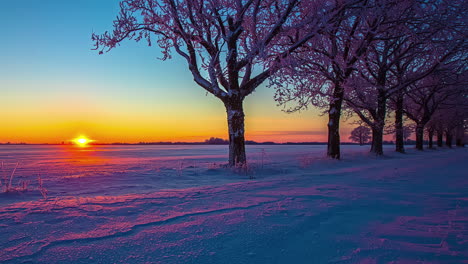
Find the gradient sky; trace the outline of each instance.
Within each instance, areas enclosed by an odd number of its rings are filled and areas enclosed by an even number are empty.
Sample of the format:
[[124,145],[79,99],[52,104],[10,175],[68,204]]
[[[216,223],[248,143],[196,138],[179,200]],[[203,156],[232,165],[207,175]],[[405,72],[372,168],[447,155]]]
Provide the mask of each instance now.
[[[0,10],[0,81],[2,124],[0,132],[0,142],[55,143],[72,139],[81,134],[103,143],[116,142],[161,141],[201,141],[212,136],[227,138],[226,112],[221,102],[195,84],[184,62],[176,56],[172,60],[162,61],[157,59],[160,55],[157,47],[149,47],[143,42],[126,41],[119,47],[101,56],[92,49],[91,32],[101,33],[112,28],[112,22],[118,12],[118,0],[82,0],[78,1],[46,0],[42,1],[25,0],[21,1],[4,1]],[[273,90],[262,86],[245,100],[246,126],[246,136],[247,140],[284,142],[289,141],[326,141],[326,117],[319,117],[319,110],[310,110],[299,113],[289,114],[282,112],[273,99]],[[347,141],[351,125],[343,123],[342,133],[343,141]]]

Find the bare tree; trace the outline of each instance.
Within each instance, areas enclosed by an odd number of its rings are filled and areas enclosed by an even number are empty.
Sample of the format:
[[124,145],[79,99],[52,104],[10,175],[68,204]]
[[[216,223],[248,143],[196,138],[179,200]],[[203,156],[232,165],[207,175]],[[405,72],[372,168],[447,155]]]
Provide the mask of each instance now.
[[[464,146],[465,135],[468,130],[468,83],[467,81],[468,71],[463,72],[465,73],[456,72],[451,76],[455,78],[449,81],[453,83],[444,82],[442,86],[444,89],[446,99],[440,102],[437,108],[431,117],[430,121],[427,123],[426,128],[429,140],[429,148],[433,148],[433,137],[435,133],[437,136],[437,143],[438,147],[443,147],[443,135],[446,134],[446,145],[451,147],[452,141],[452,137],[455,136],[455,142],[457,146]],[[431,105],[427,105],[425,111],[432,110]],[[451,93],[448,97],[447,93]],[[438,100],[441,100],[440,95]],[[462,67],[466,69],[467,66]]]
[[246,162],[244,131],[244,116],[243,101],[249,95],[262,83],[286,64],[287,58],[316,34],[317,29],[337,11],[324,11],[326,6],[322,5],[322,1],[288,0],[241,0],[235,1],[219,0],[125,0],[120,3],[120,13],[114,22],[114,30],[100,35],[93,34],[92,38],[95,42],[95,47],[102,53],[116,47],[125,39],[146,40],[150,46],[154,41],[162,49],[163,59],[171,58],[173,50],[185,60],[195,82],[209,93],[220,99],[226,107],[229,136],[229,166]]
[[[465,45],[465,31],[459,11],[453,6],[463,6],[462,1],[427,1],[423,3],[416,1],[409,1],[406,9],[401,13],[393,17],[392,22],[393,26],[380,33],[370,47],[363,62],[359,64],[359,74],[354,77],[348,86],[350,90],[345,98],[348,107],[353,111],[368,125],[372,128],[373,136],[371,151],[377,155],[383,155],[383,130],[388,109],[387,104],[388,99],[394,97],[395,101],[397,142],[397,151],[404,152],[402,141],[403,126],[402,122],[403,106],[403,100],[408,87],[425,78],[441,67],[446,62],[451,60]],[[438,15],[439,11],[443,15]]]
[[[445,146],[452,147],[454,136],[455,138],[455,142],[457,146],[464,146],[465,142],[464,142],[466,134],[468,130],[468,90],[464,88],[461,95],[459,96],[452,97],[451,100],[445,102],[440,109],[439,108],[430,123],[431,126],[438,130],[437,139],[439,148],[443,146],[443,135],[445,135]],[[466,87],[466,82],[464,85],[460,87]]]
[[435,124],[432,122],[430,120],[426,126],[426,132],[428,140],[428,148],[432,149],[433,147],[434,149],[434,134],[437,132]]
[[340,135],[339,130],[344,94],[344,85],[355,69],[355,65],[366,52],[368,47],[375,37],[377,30],[383,26],[385,22],[378,10],[383,11],[383,9],[376,9],[380,2],[376,1],[348,0],[346,1],[330,1],[336,10],[340,10],[323,30],[305,46],[301,48],[301,52],[292,58],[289,67],[283,69],[278,77],[272,80],[276,90],[275,100],[281,105],[294,104],[294,106],[286,111],[292,112],[304,109],[312,105],[326,109],[329,121],[327,125],[328,131],[327,156],[336,159],[340,159]]
[[459,81],[457,80],[443,80],[448,77],[439,76],[435,73],[415,84],[407,94],[407,100],[404,107],[404,114],[416,123],[416,149],[421,150],[423,149],[423,141],[424,129],[427,123],[429,122],[436,111],[444,107],[444,103],[453,98],[460,96],[462,91],[460,85],[447,83],[454,81]]
[[366,143],[371,139],[371,130],[369,127],[365,126],[359,126],[354,129],[353,129],[349,138],[351,140],[360,144],[361,146]]

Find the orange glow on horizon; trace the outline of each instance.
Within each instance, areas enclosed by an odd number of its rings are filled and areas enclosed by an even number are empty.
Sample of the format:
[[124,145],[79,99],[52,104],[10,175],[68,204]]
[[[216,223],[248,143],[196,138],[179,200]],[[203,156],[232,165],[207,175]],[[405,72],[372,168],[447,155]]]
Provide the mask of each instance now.
[[80,136],[80,137],[73,139],[73,142],[77,145],[81,147],[85,147],[86,146],[90,143],[94,141],[89,139],[84,136]]

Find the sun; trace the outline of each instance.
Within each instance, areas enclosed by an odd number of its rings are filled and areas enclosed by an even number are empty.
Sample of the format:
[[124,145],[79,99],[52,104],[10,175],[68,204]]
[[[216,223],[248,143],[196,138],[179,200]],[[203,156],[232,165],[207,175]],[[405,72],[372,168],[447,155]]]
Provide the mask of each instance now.
[[94,140],[91,140],[83,136],[81,136],[79,137],[74,139],[73,142],[78,145],[78,146],[83,147],[87,145]]

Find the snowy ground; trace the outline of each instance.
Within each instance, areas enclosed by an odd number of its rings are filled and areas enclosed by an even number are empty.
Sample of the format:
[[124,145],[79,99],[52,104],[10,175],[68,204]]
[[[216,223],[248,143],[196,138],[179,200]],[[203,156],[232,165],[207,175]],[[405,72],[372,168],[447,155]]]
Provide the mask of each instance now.
[[[0,161],[4,162],[4,177],[9,175],[19,161],[12,183],[29,180],[28,191],[0,194],[0,263],[372,263],[468,263],[468,151],[464,149],[444,149],[419,152],[410,149],[408,154],[395,154],[389,145],[385,158],[377,158],[367,155],[368,146],[343,146],[343,161],[334,161],[323,158],[325,146],[248,146],[250,166],[236,173],[220,166],[226,159],[226,146],[104,146],[82,149],[60,146],[1,146]],[[37,189],[37,176],[43,179],[48,196],[45,200]]]

